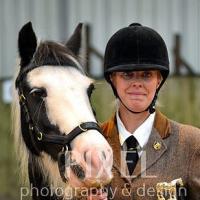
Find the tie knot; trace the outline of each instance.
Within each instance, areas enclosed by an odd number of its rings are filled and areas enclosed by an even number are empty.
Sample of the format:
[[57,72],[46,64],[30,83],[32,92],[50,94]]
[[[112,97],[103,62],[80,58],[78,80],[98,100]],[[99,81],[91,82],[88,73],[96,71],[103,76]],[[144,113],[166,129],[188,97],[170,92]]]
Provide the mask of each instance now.
[[136,138],[133,136],[131,136],[126,139],[127,150],[130,151],[136,150],[137,144],[138,144]]

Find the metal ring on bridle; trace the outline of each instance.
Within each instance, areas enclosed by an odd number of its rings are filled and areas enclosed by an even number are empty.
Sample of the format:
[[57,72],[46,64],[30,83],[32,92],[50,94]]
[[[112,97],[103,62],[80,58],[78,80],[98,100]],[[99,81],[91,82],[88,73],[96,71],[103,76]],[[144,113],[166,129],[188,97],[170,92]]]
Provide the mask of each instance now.
[[29,124],[29,130],[32,131],[34,130],[32,129],[34,129],[32,125]]
[[84,132],[85,132],[89,129],[85,129],[81,127],[81,123],[79,126],[79,128]]
[[43,136],[42,132],[39,132],[37,138],[40,142],[41,141],[43,137]]
[[66,145],[67,146],[63,146],[61,151],[64,152],[68,152],[69,150],[68,146]]
[[65,152],[65,147],[62,147],[62,148],[61,152]]
[[20,102],[22,102],[27,99],[25,97],[22,93],[19,97]]

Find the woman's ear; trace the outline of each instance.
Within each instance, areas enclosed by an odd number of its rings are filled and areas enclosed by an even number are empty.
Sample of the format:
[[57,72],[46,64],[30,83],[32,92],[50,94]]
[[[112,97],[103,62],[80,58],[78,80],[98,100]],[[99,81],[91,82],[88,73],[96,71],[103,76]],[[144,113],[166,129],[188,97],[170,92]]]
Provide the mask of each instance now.
[[113,82],[113,77],[111,73],[109,76],[111,82]]
[[158,72],[158,76],[157,89],[159,87],[163,79],[163,78],[160,72]]
[[114,72],[110,74],[109,77],[112,84],[114,84],[114,82],[115,72]]

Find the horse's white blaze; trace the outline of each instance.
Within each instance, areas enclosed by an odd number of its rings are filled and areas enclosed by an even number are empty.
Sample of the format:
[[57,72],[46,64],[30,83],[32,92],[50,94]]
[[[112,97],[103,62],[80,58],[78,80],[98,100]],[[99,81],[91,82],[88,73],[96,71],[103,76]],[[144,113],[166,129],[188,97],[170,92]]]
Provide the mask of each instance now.
[[68,133],[80,123],[88,121],[95,121],[90,105],[87,94],[87,88],[93,81],[82,74],[76,69],[71,67],[62,67],[46,66],[44,67],[40,67],[35,69],[28,73],[27,79],[30,86],[33,87],[38,87],[38,88],[42,87],[46,89],[47,93],[47,97],[45,99],[45,104],[48,118],[50,122],[58,127],[62,133]]

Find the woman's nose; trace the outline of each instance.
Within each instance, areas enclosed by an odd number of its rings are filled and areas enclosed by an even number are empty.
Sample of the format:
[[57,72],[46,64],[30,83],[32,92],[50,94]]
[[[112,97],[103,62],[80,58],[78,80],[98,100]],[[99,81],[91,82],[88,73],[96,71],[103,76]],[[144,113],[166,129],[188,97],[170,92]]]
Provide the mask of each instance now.
[[131,86],[137,88],[141,88],[142,86],[142,80],[138,78],[139,79],[134,79],[131,84]]

